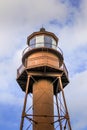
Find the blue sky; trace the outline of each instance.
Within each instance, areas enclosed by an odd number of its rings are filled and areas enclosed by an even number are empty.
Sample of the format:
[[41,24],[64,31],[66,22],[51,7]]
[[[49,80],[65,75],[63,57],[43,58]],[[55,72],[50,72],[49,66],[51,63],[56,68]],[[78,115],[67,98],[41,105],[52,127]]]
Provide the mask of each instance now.
[[65,94],[70,115],[72,127],[73,130],[87,130],[87,100],[86,102],[87,96],[87,84],[86,80],[87,74],[87,1],[85,0],[31,0],[33,1],[28,0],[24,1],[25,0],[14,0],[16,1],[8,0],[0,0],[0,84],[0,130],[19,130],[20,120],[23,103],[24,94],[16,82],[16,72],[17,68],[21,65],[21,58],[23,49],[26,47],[26,42],[28,34],[29,35],[34,31],[38,31],[40,27],[44,26],[48,32],[49,31],[50,31],[54,33],[58,36],[59,40],[59,46],[63,51],[66,65],[68,69],[69,73],[70,81],[69,85],[65,88]]

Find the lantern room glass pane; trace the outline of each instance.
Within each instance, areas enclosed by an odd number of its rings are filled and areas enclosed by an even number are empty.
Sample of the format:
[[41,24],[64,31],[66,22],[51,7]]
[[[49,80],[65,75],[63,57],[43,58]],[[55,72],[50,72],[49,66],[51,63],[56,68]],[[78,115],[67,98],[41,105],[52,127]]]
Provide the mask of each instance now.
[[40,36],[36,36],[36,47],[43,47],[44,45],[44,35]]
[[31,39],[30,42],[30,47],[33,48],[35,47],[36,42],[36,38],[35,37]]
[[56,49],[57,47],[56,42],[52,37],[52,48]]
[[57,44],[55,39],[53,37],[45,35],[39,35],[34,37],[30,40],[30,44],[29,44],[31,48],[45,47],[50,48],[56,49],[57,48]]
[[52,38],[48,36],[44,36],[44,46],[50,48],[52,48]]

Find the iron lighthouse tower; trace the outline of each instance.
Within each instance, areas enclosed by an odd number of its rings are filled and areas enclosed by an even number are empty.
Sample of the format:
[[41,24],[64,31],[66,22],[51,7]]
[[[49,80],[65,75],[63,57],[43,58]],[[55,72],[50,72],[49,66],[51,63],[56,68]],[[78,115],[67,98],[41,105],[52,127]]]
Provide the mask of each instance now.
[[[56,35],[54,33],[46,31],[43,27],[38,32],[34,32],[30,35],[29,35],[27,39],[27,43],[28,47],[24,49],[22,57],[22,65],[18,68],[17,73],[17,81],[21,88],[25,93],[24,103],[23,108],[20,126],[20,130],[26,130],[30,129],[37,130],[72,130],[71,127],[69,115],[66,103],[64,92],[64,88],[69,82],[68,76],[68,72],[64,62],[63,54],[61,50],[58,46],[58,39]],[[31,106],[27,106],[28,99],[28,95],[32,93],[32,100],[33,102]],[[26,128],[24,127],[25,123],[24,124],[25,120],[28,120],[28,125]],[[32,108],[32,112],[28,111]]]

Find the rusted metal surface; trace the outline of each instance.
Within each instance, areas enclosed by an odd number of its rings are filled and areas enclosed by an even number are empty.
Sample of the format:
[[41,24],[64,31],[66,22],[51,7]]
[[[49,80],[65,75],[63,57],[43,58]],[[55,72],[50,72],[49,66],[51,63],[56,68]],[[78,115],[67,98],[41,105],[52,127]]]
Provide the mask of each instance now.
[[[63,54],[62,50],[58,47],[57,48],[58,43],[58,39],[55,34],[45,31],[46,30],[42,28],[39,32],[35,32],[28,36],[27,40],[28,48],[25,48],[22,55],[22,64],[17,70],[17,81],[20,86],[25,93],[24,103],[23,108],[20,126],[20,130],[24,130],[24,120],[27,119],[28,123],[29,121],[27,128],[26,126],[26,130],[30,129],[31,125],[33,130],[58,130],[56,129],[62,130],[69,129],[67,130],[72,130],[71,126],[70,121],[69,115],[66,103],[64,92],[64,87],[69,83],[68,72],[66,67],[64,63]],[[39,36],[39,35],[42,36],[43,34],[45,39],[46,37],[44,36],[50,37],[53,42],[49,43],[50,44],[46,43],[37,42],[30,45],[31,42],[33,38]],[[33,103],[31,106],[27,106],[27,102],[28,94],[30,95],[32,92],[33,98]],[[54,95],[56,97],[55,104],[53,100],[53,99]],[[58,115],[54,115],[54,107],[56,111],[56,113]],[[32,111],[30,114],[29,110],[32,109]],[[25,108],[28,107],[27,109]]]
[[[53,103],[53,86],[49,81],[45,80],[41,80],[37,82],[33,85],[33,114],[35,115],[39,115],[37,116],[33,116],[33,118],[37,123],[36,125],[34,122],[33,126],[33,130],[47,130],[45,129],[50,130],[54,130],[54,125],[51,125],[51,124],[54,120],[53,114],[54,116]],[[38,116],[41,115],[43,116]],[[45,115],[47,116],[44,116]]]
[[56,85],[58,85],[56,89],[61,89],[61,98],[57,95],[60,95],[60,93],[59,93],[55,95],[56,99],[56,105],[58,113],[58,115],[54,115],[53,108],[54,104],[53,99],[53,85],[56,80],[54,80],[54,82],[49,82],[49,81],[43,79],[43,80],[38,81],[38,83],[34,78],[33,95],[33,103],[32,107],[33,111],[33,114],[28,114],[26,110],[27,98],[28,94],[28,90],[30,79],[31,76],[27,73],[28,75],[27,83],[26,88],[26,92],[24,101],[24,105],[22,115],[21,121],[20,130],[23,130],[24,119],[27,119],[28,121],[33,123],[33,130],[35,130],[39,129],[39,128],[43,130],[47,128],[49,130],[54,130],[54,126],[56,126],[55,129],[56,130],[56,128],[60,128],[58,129],[63,130],[66,128],[69,128],[67,129],[72,130],[71,126],[70,121],[69,115],[66,103],[63,89],[61,77],[63,75],[58,75],[57,80],[58,78],[58,84]]

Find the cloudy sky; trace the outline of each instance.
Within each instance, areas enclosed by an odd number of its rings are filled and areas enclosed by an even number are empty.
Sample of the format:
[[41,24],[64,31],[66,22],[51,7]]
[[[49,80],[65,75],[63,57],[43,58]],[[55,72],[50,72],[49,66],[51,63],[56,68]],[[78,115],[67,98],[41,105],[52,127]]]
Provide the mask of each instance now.
[[69,72],[70,81],[69,85],[65,88],[65,94],[70,115],[72,127],[73,130],[87,130],[87,111],[86,113],[87,107],[87,82],[86,84],[87,78],[87,32],[87,0],[25,0],[0,0],[0,130],[19,130],[20,120],[23,103],[23,100],[24,94],[16,82],[16,72],[17,68],[21,65],[21,55],[23,50],[26,46],[26,40],[28,35],[35,31],[38,31],[40,27],[44,26],[48,32],[49,31],[50,31],[54,33],[58,36],[59,40],[59,46],[63,50],[64,54],[65,62]]

